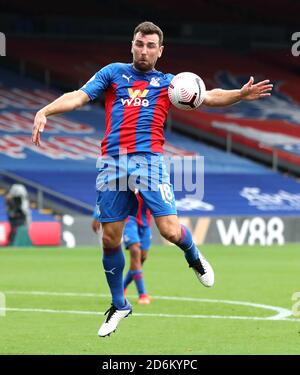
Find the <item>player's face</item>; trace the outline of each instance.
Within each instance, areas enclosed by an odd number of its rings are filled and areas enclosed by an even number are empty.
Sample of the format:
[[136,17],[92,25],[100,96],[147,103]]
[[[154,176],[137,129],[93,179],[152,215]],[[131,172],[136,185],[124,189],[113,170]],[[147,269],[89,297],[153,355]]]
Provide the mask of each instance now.
[[153,34],[145,35],[138,32],[135,36],[132,42],[132,47],[131,51],[133,55],[133,63],[135,68],[141,71],[148,71],[153,69],[156,63],[158,58],[162,56],[163,46],[159,46],[159,37],[157,34]]

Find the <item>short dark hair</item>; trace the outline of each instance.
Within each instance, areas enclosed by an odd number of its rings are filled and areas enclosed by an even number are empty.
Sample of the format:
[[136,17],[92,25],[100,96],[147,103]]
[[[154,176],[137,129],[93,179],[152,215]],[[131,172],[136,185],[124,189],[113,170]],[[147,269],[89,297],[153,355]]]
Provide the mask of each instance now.
[[144,35],[155,34],[157,34],[159,38],[159,46],[162,46],[163,42],[163,33],[161,29],[158,26],[151,22],[147,21],[141,23],[135,28],[133,36],[135,37],[138,32],[139,32]]

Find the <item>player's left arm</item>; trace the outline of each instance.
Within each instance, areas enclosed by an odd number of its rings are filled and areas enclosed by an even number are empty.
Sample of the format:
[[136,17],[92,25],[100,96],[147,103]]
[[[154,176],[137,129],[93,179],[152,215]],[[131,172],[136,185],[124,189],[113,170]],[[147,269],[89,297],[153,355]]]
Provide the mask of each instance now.
[[254,84],[254,78],[251,76],[248,82],[243,86],[240,89],[230,90],[219,89],[207,90],[205,100],[204,98],[203,104],[213,107],[222,106],[226,106],[231,105],[243,100],[251,101],[270,96],[273,86],[268,79]]

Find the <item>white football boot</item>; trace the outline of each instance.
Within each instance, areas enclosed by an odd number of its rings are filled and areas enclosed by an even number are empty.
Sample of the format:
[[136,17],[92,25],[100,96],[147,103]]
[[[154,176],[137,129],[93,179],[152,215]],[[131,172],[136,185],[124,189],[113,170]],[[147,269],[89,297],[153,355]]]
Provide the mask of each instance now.
[[132,312],[132,306],[127,302],[123,309],[118,309],[113,305],[106,311],[104,315],[108,314],[106,319],[101,326],[98,332],[98,336],[103,337],[108,336],[113,332],[115,331],[120,321],[124,318],[128,317]]
[[211,266],[208,262],[204,257],[204,256],[199,253],[199,258],[190,264],[189,267],[193,268],[194,271],[197,277],[202,284],[206,287],[212,287],[214,284],[214,272]]

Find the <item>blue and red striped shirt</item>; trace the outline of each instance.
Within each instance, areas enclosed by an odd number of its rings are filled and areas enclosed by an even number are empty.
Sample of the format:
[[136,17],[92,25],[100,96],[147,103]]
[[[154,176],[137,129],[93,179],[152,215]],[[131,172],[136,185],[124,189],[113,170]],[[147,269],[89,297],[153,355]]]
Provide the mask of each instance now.
[[81,88],[89,97],[92,100],[96,99],[102,92],[105,92],[106,98],[105,104],[106,122],[106,128],[104,137],[101,143],[101,155],[115,155],[139,152],[149,152],[162,153],[165,139],[163,127],[170,107],[170,102],[168,96],[168,87],[173,77],[173,74],[167,74],[154,70],[147,72],[141,72],[136,70],[132,64],[120,63],[115,63],[105,66],[100,70]]

